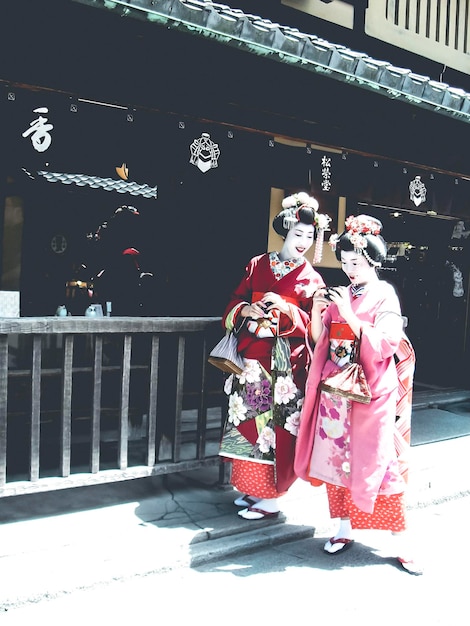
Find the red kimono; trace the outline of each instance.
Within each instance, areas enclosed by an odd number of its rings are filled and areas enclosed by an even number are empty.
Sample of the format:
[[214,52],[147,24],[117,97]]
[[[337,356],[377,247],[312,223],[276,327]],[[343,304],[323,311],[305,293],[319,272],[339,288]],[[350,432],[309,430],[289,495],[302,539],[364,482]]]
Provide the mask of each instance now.
[[[219,454],[233,461],[232,482],[237,489],[261,498],[272,498],[285,492],[294,481],[293,458],[306,378],[309,353],[305,343],[306,329],[310,316],[313,291],[325,285],[322,278],[304,258],[281,261],[275,252],[254,257],[249,263],[242,280],[233,293],[223,316],[223,325],[228,329],[238,328],[238,348],[245,361],[245,368],[241,375],[229,375],[224,388],[229,398],[228,415]],[[267,327],[241,317],[240,310],[246,305],[259,300],[269,291],[279,294],[288,302],[292,318],[276,310],[267,323]]]

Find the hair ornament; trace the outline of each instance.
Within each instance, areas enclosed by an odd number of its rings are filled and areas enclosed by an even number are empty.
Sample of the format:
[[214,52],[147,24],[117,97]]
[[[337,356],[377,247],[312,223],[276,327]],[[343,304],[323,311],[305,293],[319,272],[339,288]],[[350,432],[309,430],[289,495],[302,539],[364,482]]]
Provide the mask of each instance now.
[[370,263],[366,250],[368,243],[365,235],[379,235],[381,231],[381,223],[370,216],[364,215],[359,215],[357,216],[350,216],[346,219],[345,224],[346,232],[348,232],[350,240],[353,245],[356,252],[364,254]]
[[311,208],[315,211],[317,211],[319,207],[319,203],[316,199],[305,192],[299,192],[287,197],[283,199],[282,204],[282,209],[295,208],[299,208],[302,206],[306,206]]
[[365,248],[363,250],[362,248],[362,253],[367,260],[371,266],[376,267],[381,267],[382,264],[381,261],[377,261],[373,260]]
[[317,200],[305,192],[299,192],[283,199],[282,204],[285,214],[283,220],[283,225],[286,230],[289,230],[299,221],[298,210],[303,207],[307,207],[313,210],[316,216],[319,205]]
[[317,232],[313,261],[314,264],[320,262],[322,258],[323,247],[324,239],[324,234],[326,230],[329,230],[329,223],[331,222],[331,218],[327,215],[316,212],[315,215],[315,225]]
[[340,237],[339,236],[336,232],[335,234],[332,234],[329,239],[329,244],[333,252],[337,251],[336,250],[337,244],[339,240]]
[[370,234],[375,235],[379,235],[381,231],[381,223],[377,220],[369,216],[363,215],[356,216],[350,216],[346,219],[345,223],[346,231],[351,234],[360,234],[365,235]]
[[285,211],[285,214],[283,220],[283,226],[286,230],[290,230],[299,220],[298,217],[298,213],[297,209],[291,208],[290,208]]

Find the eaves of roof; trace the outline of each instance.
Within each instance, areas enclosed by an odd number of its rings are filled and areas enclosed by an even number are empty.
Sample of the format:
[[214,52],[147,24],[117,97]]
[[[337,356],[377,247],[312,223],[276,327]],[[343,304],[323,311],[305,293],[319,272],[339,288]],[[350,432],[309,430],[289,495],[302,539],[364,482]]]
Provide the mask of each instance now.
[[470,124],[470,93],[463,90],[415,73],[409,69],[394,66],[390,63],[372,58],[365,54],[300,31],[225,5],[205,0],[72,0],[78,3],[117,12],[121,15],[137,18],[212,39],[220,43],[288,64],[347,83],[382,95],[391,99],[405,102]]

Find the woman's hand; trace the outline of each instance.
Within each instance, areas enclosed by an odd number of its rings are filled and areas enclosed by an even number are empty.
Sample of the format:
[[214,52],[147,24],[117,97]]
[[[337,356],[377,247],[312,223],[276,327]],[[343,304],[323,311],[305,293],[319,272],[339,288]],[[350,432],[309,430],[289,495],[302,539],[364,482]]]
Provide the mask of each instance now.
[[289,316],[291,315],[289,306],[287,302],[278,294],[273,292],[266,292],[261,301],[266,313],[274,309],[278,310],[282,313]]
[[337,286],[328,290],[328,294],[329,300],[337,305],[340,315],[346,319],[352,314],[352,310],[351,305],[348,288],[344,286]]
[[241,309],[240,314],[241,316],[246,318],[257,319],[262,318],[266,316],[266,310],[264,305],[262,300],[246,305]]
[[330,300],[326,297],[327,293],[327,288],[321,288],[316,290],[313,296],[312,303],[311,316],[310,331],[311,337],[314,343],[317,343],[323,329],[322,314],[327,309],[330,304]]
[[280,295],[273,292],[266,292],[262,299],[256,302],[244,306],[240,312],[243,317],[257,319],[265,317],[272,310],[276,309],[288,316],[291,317],[291,310],[288,304]]
[[321,288],[317,289],[313,295],[312,304],[312,315],[319,315],[330,305],[330,301],[327,297],[327,288]]
[[338,311],[341,316],[351,328],[357,338],[360,336],[361,328],[361,322],[352,310],[351,302],[348,287],[342,286],[331,288],[328,293],[331,302],[336,304],[338,308]]

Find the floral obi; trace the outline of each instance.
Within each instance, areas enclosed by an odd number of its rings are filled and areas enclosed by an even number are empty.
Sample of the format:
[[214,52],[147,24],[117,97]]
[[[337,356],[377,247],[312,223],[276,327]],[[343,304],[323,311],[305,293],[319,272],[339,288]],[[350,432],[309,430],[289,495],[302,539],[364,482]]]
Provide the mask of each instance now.
[[329,334],[330,345],[329,352],[329,357],[337,366],[342,367],[350,363],[356,338],[349,325],[343,322],[331,322]]

